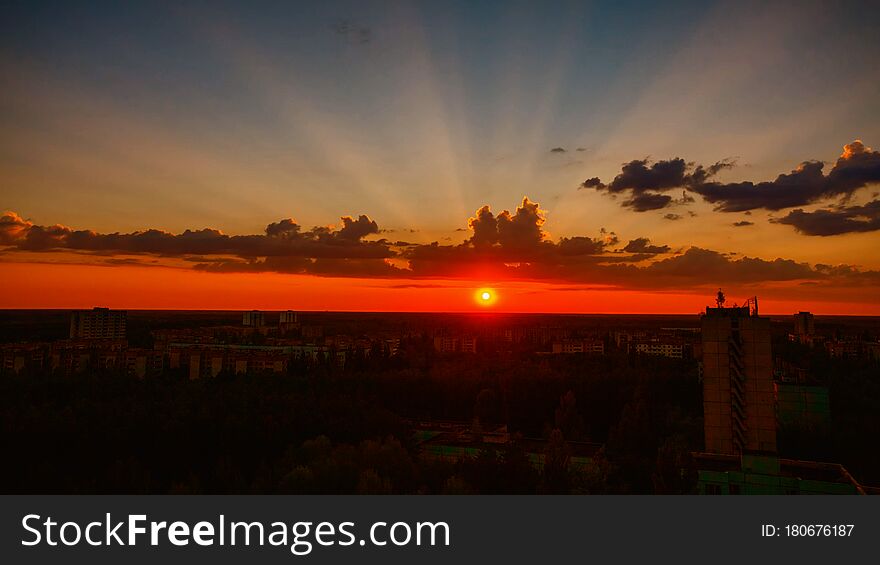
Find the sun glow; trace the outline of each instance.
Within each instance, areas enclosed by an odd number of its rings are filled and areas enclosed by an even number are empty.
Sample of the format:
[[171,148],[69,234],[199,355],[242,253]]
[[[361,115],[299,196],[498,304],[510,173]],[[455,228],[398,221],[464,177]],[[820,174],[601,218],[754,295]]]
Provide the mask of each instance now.
[[488,306],[493,304],[496,302],[497,298],[496,294],[493,289],[483,288],[477,290],[475,296],[477,303],[483,306]]

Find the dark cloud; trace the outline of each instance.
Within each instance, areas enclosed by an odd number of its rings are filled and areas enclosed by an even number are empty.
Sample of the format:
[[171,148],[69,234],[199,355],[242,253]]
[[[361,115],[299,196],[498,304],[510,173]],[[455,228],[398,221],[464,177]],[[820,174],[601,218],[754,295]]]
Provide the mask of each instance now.
[[826,175],[824,162],[813,160],[804,161],[793,171],[778,175],[774,180],[758,182],[747,181],[724,183],[712,180],[720,171],[735,165],[731,160],[723,160],[709,166],[693,165],[678,157],[651,163],[648,159],[634,160],[623,165],[620,173],[608,185],[594,177],[581,184],[581,188],[599,190],[613,195],[623,193],[629,196],[621,205],[640,211],[654,210],[674,204],[691,202],[693,197],[686,193],[681,200],[661,198],[668,190],[683,189],[693,192],[722,212],[745,212],[757,209],[776,211],[837,198],[845,201],[861,188],[880,182],[880,154],[857,140],[844,146],[843,152]]
[[748,221],[742,220],[744,221],[738,221],[731,224],[735,227],[742,227],[753,226],[755,222]]
[[822,171],[824,164],[817,161],[803,162],[798,168],[787,174],[779,174],[775,180],[755,183],[749,181],[734,183],[725,183],[711,182],[693,186],[692,189],[709,202],[716,205],[716,210],[724,212],[741,212],[757,209],[777,210],[805,204],[833,195],[826,178]]
[[566,153],[566,149],[562,147],[555,147],[549,150],[552,153]]
[[634,160],[624,164],[621,171],[605,189],[610,192],[618,193],[630,190],[636,193],[647,191],[665,190],[684,186],[685,182],[687,166],[686,162],[679,157],[665,161],[659,161],[648,165],[648,159]]
[[507,248],[530,248],[543,242],[546,235],[542,229],[545,219],[545,212],[535,203],[524,197],[521,204],[512,214],[505,209],[496,216],[492,213],[489,206],[484,206],[477,211],[476,216],[470,219],[468,225],[474,233],[468,241],[477,247],[498,244]]
[[663,216],[666,220],[674,221],[682,219],[682,216],[678,214],[674,213],[668,213]]
[[215,229],[187,230],[179,234],[153,229],[128,233],[103,234],[89,230],[77,230],[61,225],[41,226],[25,220],[13,212],[6,212],[0,219],[0,244],[22,251],[44,252],[61,250],[77,252],[135,254],[150,254],[166,256],[210,256],[225,255],[237,257],[238,261],[231,264],[257,265],[259,258],[279,257],[285,259],[386,259],[394,255],[386,240],[364,241],[363,237],[379,232],[376,222],[363,215],[356,220],[347,216],[342,218],[342,226],[338,231],[325,227],[317,227],[304,232],[293,219],[285,219],[269,224],[262,235],[227,235]]
[[790,212],[784,217],[771,220],[773,222],[792,226],[800,233],[813,236],[828,236],[859,232],[867,232],[880,230],[880,200],[875,200],[863,205],[845,206],[828,209],[822,209],[806,213],[803,209],[797,209]]
[[693,202],[694,198],[684,191],[680,200],[674,200],[671,196],[662,193],[675,189],[687,188],[694,184],[703,183],[724,168],[732,166],[729,161],[722,161],[708,167],[694,166],[679,158],[651,162],[646,158],[625,163],[620,173],[609,184],[605,184],[597,177],[589,178],[579,186],[583,189],[593,189],[611,194],[629,194],[628,198],[621,205],[639,212],[665,208],[673,204],[685,204]]
[[672,197],[664,194],[650,193],[635,193],[627,200],[622,205],[630,208],[638,212],[661,209],[667,207],[672,201]]
[[651,244],[649,239],[642,237],[630,241],[623,249],[624,252],[633,253],[656,254],[668,253],[670,251],[670,247],[666,245],[659,246]]
[[351,241],[357,241],[369,235],[378,233],[379,229],[377,223],[369,218],[365,215],[360,215],[356,221],[351,216],[345,216],[341,218],[343,222],[343,227],[337,232],[336,236],[340,239]]
[[[0,217],[0,244],[9,255],[20,251],[41,252],[61,251],[100,256],[101,263],[137,264],[130,256],[173,257],[192,265],[195,270],[218,273],[241,272],[272,272],[324,276],[365,277],[393,279],[528,280],[617,288],[682,290],[754,285],[783,281],[816,283],[817,287],[880,286],[880,272],[862,270],[850,265],[811,265],[781,258],[773,259],[752,258],[695,247],[674,254],[669,246],[653,244],[648,237],[636,237],[622,245],[614,232],[601,228],[597,237],[579,236],[552,238],[544,229],[546,213],[538,204],[525,197],[514,211],[503,210],[496,214],[489,206],[480,207],[469,221],[470,237],[458,244],[416,244],[365,239],[381,232],[377,223],[365,215],[342,218],[341,226],[305,229],[290,218],[269,224],[262,234],[229,236],[215,229],[188,230],[178,234],[155,230],[105,234],[58,225],[40,226],[10,211]],[[837,215],[847,231],[867,231],[870,221],[876,227],[879,203],[842,207],[822,212]],[[842,233],[838,222],[832,229],[824,215],[797,211],[780,220],[808,233]],[[854,221],[867,225],[852,230]]]
[[807,264],[785,259],[766,260],[758,258],[744,257],[740,259],[734,259],[720,252],[696,247],[692,247],[683,254],[656,262],[643,269],[645,276],[655,284],[664,284],[675,287],[684,284],[688,280],[698,280],[709,286],[719,286],[727,284],[737,284],[822,278],[822,274],[816,269]]
[[576,236],[569,238],[561,238],[558,244],[559,253],[565,256],[586,255],[594,255],[603,253],[607,245],[604,241],[581,236]]
[[575,150],[578,152],[586,152],[587,150],[588,149],[583,147],[579,147]]

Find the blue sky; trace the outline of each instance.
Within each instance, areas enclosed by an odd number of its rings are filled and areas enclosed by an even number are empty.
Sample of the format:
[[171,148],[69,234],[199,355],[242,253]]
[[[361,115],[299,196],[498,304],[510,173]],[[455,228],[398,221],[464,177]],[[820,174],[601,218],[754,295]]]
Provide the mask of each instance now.
[[[586,177],[612,178],[629,159],[681,157],[699,164],[734,158],[738,166],[720,173],[724,181],[769,180],[809,159],[835,161],[843,145],[859,137],[868,145],[880,143],[879,15],[864,3],[423,2],[231,3],[6,2],[0,29],[0,64],[10,83],[0,95],[0,180],[4,187],[1,206],[48,225],[56,222],[105,231],[159,228],[176,231],[205,226],[246,234],[282,217],[293,216],[304,225],[333,224],[341,214],[368,214],[386,228],[419,230],[410,239],[453,239],[479,205],[512,209],[526,194],[548,210],[547,228],[552,235],[597,234],[600,228],[653,237],[678,246],[698,241],[717,248],[817,261],[840,246],[828,239],[805,246],[790,228],[768,223],[764,213],[748,233],[717,229],[738,219],[715,213],[706,202],[696,202],[687,222],[668,222],[665,211],[635,214],[607,196],[576,189]],[[874,234],[853,234],[839,259],[853,261],[875,247]]]

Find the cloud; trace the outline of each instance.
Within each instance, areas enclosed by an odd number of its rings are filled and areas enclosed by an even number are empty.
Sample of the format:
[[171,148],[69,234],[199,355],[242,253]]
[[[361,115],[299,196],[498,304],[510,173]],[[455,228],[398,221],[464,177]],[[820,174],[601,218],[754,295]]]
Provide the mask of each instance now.
[[650,240],[648,238],[642,237],[630,241],[623,249],[624,252],[633,253],[658,254],[667,253],[670,251],[670,247],[666,245],[659,246],[650,244]]
[[555,147],[549,150],[552,153],[565,153],[567,152],[565,148],[561,147]]
[[6,211],[0,218],[0,245],[14,245],[15,242],[23,238],[34,225],[32,223],[24,219],[16,213],[11,211]]
[[721,170],[733,166],[729,161],[722,161],[708,167],[694,166],[677,157],[672,159],[650,162],[648,158],[629,161],[623,165],[620,173],[609,183],[605,184],[597,177],[589,178],[579,186],[583,189],[593,189],[611,194],[627,194],[628,198],[621,204],[638,212],[660,209],[676,204],[687,204],[695,200],[684,191],[680,200],[674,200],[671,196],[662,193],[675,189],[686,188],[696,184],[703,183]]
[[634,238],[619,250],[617,236],[602,229],[598,238],[578,236],[553,240],[542,230],[544,215],[528,211],[541,209],[537,204],[524,199],[523,205],[513,214],[502,212],[498,217],[519,217],[529,224],[532,237],[513,240],[503,240],[497,236],[496,217],[488,206],[481,207],[469,223],[474,235],[463,243],[455,246],[437,244],[416,246],[405,251],[411,276],[459,279],[478,278],[496,278],[502,280],[538,280],[607,286],[614,288],[655,289],[693,289],[732,285],[749,286],[780,283],[810,281],[826,286],[880,284],[875,271],[863,271],[851,266],[830,269],[782,258],[770,260],[692,247],[681,253],[657,260],[658,255],[671,253],[670,247],[652,244],[648,237]]
[[351,241],[357,241],[369,235],[378,233],[379,229],[377,223],[365,215],[360,215],[356,221],[351,216],[345,216],[340,219],[343,221],[343,227],[337,232],[336,236],[340,239]]
[[742,220],[744,221],[738,221],[731,224],[735,227],[742,227],[753,226],[755,222],[748,221]]
[[655,284],[664,284],[676,287],[688,280],[698,279],[707,285],[737,284],[777,281],[789,281],[805,279],[814,279],[822,276],[820,272],[806,263],[801,263],[786,259],[765,260],[760,258],[744,257],[740,259],[733,259],[720,252],[692,246],[683,254],[656,262],[644,269],[644,275]]
[[848,233],[867,232],[880,230],[880,200],[874,200],[863,205],[849,206],[842,206],[835,208],[817,210],[810,212],[806,212],[802,209],[797,209],[790,212],[784,217],[771,220],[771,222],[793,226],[800,233],[812,236],[830,236]]
[[672,197],[664,194],[648,193],[636,193],[622,204],[623,206],[631,208],[638,212],[661,209],[666,207],[672,202]]
[[667,191],[682,189],[693,192],[722,212],[745,212],[758,209],[777,211],[836,198],[845,201],[860,189],[872,184],[880,183],[880,152],[874,151],[858,139],[844,146],[842,153],[826,175],[824,162],[807,159],[791,172],[778,175],[774,180],[757,182],[747,181],[724,183],[712,180],[720,171],[735,166],[732,160],[723,160],[709,166],[695,165],[680,158],[651,162],[647,159],[634,160],[624,164],[619,174],[608,185],[595,177],[583,182],[579,188],[592,189],[614,195],[623,193],[629,196],[621,205],[640,212],[666,207],[676,203],[686,203],[693,198],[686,192],[681,201],[663,197]]
[[68,251],[101,254],[150,254],[172,257],[207,256],[230,256],[225,260],[207,263],[197,268],[216,271],[233,271],[276,270],[280,272],[320,271],[329,260],[343,260],[349,263],[336,263],[342,271],[350,271],[353,265],[367,267],[366,261],[372,261],[377,267],[370,264],[369,273],[385,269],[383,260],[395,254],[386,240],[364,241],[365,237],[380,232],[377,223],[363,214],[356,219],[348,216],[341,217],[342,227],[337,230],[327,227],[316,227],[304,232],[294,219],[283,219],[266,226],[264,234],[246,235],[227,235],[216,229],[187,230],[179,234],[153,229],[128,233],[116,233],[104,234],[89,230],[77,230],[61,225],[41,226],[25,220],[12,211],[0,216],[0,245],[5,245],[14,250],[36,252]]
[[629,190],[635,193],[640,193],[649,190],[663,190],[681,187],[685,184],[687,165],[683,159],[676,158],[665,161],[659,161],[648,165],[648,159],[634,160],[623,165],[621,171],[606,188],[609,192],[616,193]]
[[667,220],[674,221],[682,219],[682,216],[678,214],[674,213],[668,213],[663,216],[663,218]]
[[[217,273],[269,272],[338,277],[370,277],[379,279],[526,280],[626,289],[689,290],[731,285],[756,286],[787,282],[798,285],[807,281],[819,287],[880,287],[880,272],[863,270],[851,265],[812,265],[783,258],[764,259],[696,247],[673,253],[669,246],[653,244],[648,236],[632,238],[623,246],[615,232],[601,228],[595,237],[584,235],[554,238],[545,230],[547,212],[536,202],[524,197],[517,208],[496,213],[488,205],[480,207],[469,220],[470,237],[458,244],[418,244],[366,239],[382,232],[377,223],[365,215],[342,217],[339,227],[314,227],[307,230],[290,217],[268,224],[262,234],[228,235],[216,229],[187,230],[178,234],[152,229],[127,233],[105,234],[58,225],[41,226],[11,211],[0,216],[0,245],[8,258],[18,252],[41,253],[61,252],[100,256],[94,260],[102,264],[137,264],[131,256],[146,255],[159,262],[174,258],[201,271]],[[796,211],[780,220],[808,233],[824,234],[852,231],[855,222],[858,230],[877,229],[878,202],[866,205],[842,207],[813,213]],[[832,214],[837,224],[826,219]]]
[[527,248],[543,242],[546,236],[542,228],[545,221],[545,212],[535,203],[524,197],[521,204],[512,214],[505,209],[496,216],[492,213],[489,206],[484,206],[479,209],[474,217],[469,219],[468,225],[474,233],[468,241],[478,247],[497,244],[510,248]]

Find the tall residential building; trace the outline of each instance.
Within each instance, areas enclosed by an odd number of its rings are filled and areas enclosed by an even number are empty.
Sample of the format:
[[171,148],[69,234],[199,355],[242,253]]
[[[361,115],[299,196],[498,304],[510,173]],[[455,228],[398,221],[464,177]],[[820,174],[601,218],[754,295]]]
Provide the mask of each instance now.
[[794,315],[794,334],[803,341],[806,338],[815,335],[815,325],[813,313],[801,311]]
[[71,339],[126,339],[126,329],[127,311],[111,310],[107,308],[100,308],[96,307],[91,310],[75,310],[70,313],[70,331],[69,335]]
[[743,306],[725,307],[723,294],[719,292],[717,307],[707,307],[702,319],[702,349],[704,388],[704,419],[706,451],[721,454],[739,455],[745,452],[776,452],[776,419],[769,319],[758,316],[757,299],[751,299]]
[[257,328],[265,326],[265,317],[264,312],[257,310],[245,312],[243,314],[242,322],[243,326],[249,327],[253,327]]
[[289,324],[295,324],[298,322],[297,313],[291,310],[287,310],[280,313],[279,322],[280,325]]

